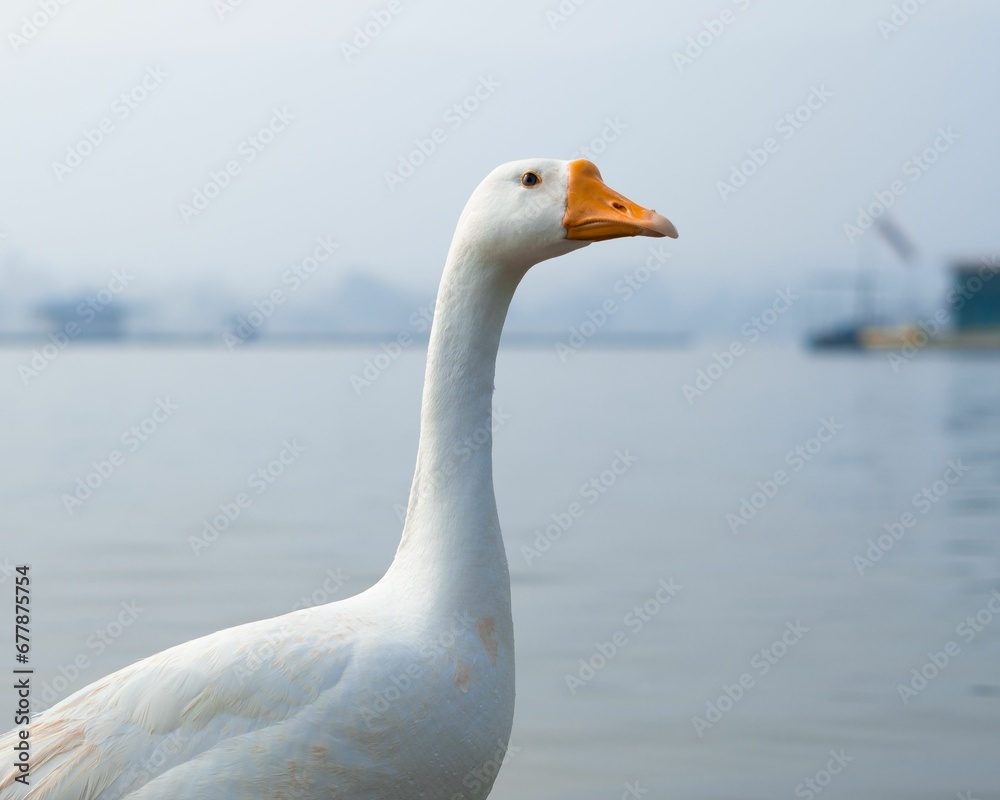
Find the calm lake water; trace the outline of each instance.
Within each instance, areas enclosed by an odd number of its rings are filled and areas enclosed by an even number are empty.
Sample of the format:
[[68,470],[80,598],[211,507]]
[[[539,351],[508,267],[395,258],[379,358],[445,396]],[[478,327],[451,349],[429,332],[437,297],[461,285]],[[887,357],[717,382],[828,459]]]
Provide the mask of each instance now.
[[[713,367],[713,349],[613,351],[585,348],[564,363],[552,349],[502,351],[496,380],[495,487],[511,565],[518,658],[518,695],[512,752],[492,796],[520,800],[614,800],[647,791],[646,798],[906,798],[1000,798],[1000,355],[924,351],[894,370],[884,354],[814,355],[761,342],[727,368]],[[350,382],[379,348],[206,350],[102,348],[70,347],[25,387],[16,370],[31,355],[22,349],[0,350],[3,538],[0,563],[32,563],[34,586],[33,651],[37,699],[53,701],[142,656],[223,627],[354,594],[379,578],[395,551],[415,455],[424,352],[414,346],[359,393]],[[191,541],[286,447],[284,472],[249,489],[254,502],[196,555]],[[67,500],[87,477],[98,487],[81,502]],[[702,369],[704,394],[684,393]],[[13,693],[3,692],[0,708],[13,707]]]

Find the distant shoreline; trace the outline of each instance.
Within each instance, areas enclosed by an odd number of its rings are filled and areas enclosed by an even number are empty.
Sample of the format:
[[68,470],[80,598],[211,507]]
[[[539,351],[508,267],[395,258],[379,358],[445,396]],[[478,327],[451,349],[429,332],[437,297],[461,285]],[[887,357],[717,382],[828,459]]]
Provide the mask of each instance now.
[[[242,341],[230,349],[328,345],[346,347],[374,345],[395,341],[399,334],[395,331],[376,333],[308,333],[268,334]],[[108,336],[79,336],[73,339],[74,346],[123,347],[138,346],[227,348],[222,331],[213,333],[142,333]],[[690,334],[666,332],[603,332],[588,341],[588,347],[611,349],[639,348],[685,347],[691,344]],[[553,347],[566,338],[566,331],[552,332],[510,332],[503,335],[502,341],[505,347],[531,348],[544,348]],[[48,334],[0,332],[0,347],[24,346],[33,347],[50,344],[51,340]],[[427,346],[428,335],[412,335],[412,343],[421,347]]]

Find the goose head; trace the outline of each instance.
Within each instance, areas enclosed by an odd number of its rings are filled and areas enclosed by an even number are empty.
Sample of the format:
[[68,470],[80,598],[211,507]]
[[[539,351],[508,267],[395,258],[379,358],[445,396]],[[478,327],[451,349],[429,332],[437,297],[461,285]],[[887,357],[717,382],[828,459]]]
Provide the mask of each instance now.
[[474,191],[462,214],[453,247],[454,255],[477,255],[499,260],[517,270],[525,271],[534,264],[581,248],[593,242],[628,236],[677,237],[675,226],[665,217],[630,200],[606,185],[597,167],[588,160],[525,159],[504,164],[493,170]]

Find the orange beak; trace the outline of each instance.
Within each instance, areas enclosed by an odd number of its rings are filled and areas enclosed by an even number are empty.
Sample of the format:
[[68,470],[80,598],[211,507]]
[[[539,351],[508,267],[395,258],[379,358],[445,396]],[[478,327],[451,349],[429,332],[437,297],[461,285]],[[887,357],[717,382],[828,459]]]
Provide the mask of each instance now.
[[666,217],[636,204],[610,188],[604,183],[596,166],[588,160],[579,159],[570,162],[566,209],[563,220],[567,239],[598,241],[628,236],[679,237],[676,228]]

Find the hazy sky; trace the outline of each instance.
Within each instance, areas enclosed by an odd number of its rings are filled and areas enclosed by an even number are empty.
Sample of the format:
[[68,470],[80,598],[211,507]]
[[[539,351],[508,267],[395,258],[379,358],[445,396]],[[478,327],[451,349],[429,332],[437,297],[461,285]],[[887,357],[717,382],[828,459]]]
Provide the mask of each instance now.
[[[437,0],[366,2],[179,0],[152,2],[7,0],[0,14],[0,267],[43,268],[64,286],[105,284],[114,268],[132,268],[139,295],[177,285],[225,283],[252,294],[266,290],[327,237],[339,246],[302,292],[329,288],[351,269],[410,290],[432,292],[459,212],[476,183],[499,162],[535,155],[569,157],[588,147],[610,186],[672,218],[680,232],[666,285],[701,297],[753,285],[766,288],[809,271],[854,267],[858,245],[849,241],[843,226],[897,181],[892,213],[920,247],[924,265],[936,269],[956,254],[993,253],[1000,247],[997,214],[1000,48],[1000,6],[993,0],[907,2],[892,23],[894,1],[717,0],[698,4],[590,1],[448,3]],[[612,280],[644,259],[650,239],[601,244],[533,272],[528,281],[538,297],[558,295],[581,270],[589,281]],[[202,212],[184,212],[201,188],[234,161],[239,170]],[[435,149],[402,181],[388,179],[419,141],[428,139]],[[719,186],[753,154],[766,161],[734,192]],[[893,264],[891,251],[872,244],[871,257]],[[934,163],[910,161],[930,147]],[[374,37],[355,40],[365,26]]]

